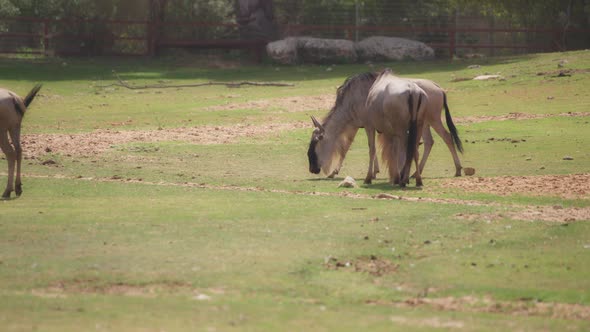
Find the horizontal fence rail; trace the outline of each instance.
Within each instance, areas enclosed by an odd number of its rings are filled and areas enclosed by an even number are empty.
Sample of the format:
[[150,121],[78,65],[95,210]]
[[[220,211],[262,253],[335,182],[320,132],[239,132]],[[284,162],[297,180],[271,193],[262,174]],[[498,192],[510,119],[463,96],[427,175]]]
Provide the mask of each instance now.
[[[243,39],[240,35],[240,26],[234,23],[214,22],[156,22],[137,20],[61,19],[51,19],[20,17],[0,18],[0,53],[62,55],[113,55],[146,56],[156,54],[157,50],[168,48],[227,49],[242,49],[252,51],[260,58],[267,41],[258,39]],[[376,35],[401,37],[422,41],[436,50],[439,56],[453,56],[461,53],[466,54],[486,50],[493,55],[506,49],[519,52],[563,50],[565,38],[576,35],[586,39],[590,33],[589,29],[571,29],[537,28],[479,27],[459,26],[454,22],[446,26],[419,26],[314,25],[286,24],[279,27],[281,37],[304,36],[357,40]]]

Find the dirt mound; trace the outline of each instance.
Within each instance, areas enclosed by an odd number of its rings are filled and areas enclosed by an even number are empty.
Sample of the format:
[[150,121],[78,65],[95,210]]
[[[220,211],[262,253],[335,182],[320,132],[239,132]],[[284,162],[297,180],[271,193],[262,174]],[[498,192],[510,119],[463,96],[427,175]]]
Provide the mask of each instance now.
[[65,155],[87,156],[99,154],[117,145],[139,142],[179,141],[197,144],[223,144],[234,143],[245,138],[273,135],[283,131],[310,127],[309,123],[303,122],[294,123],[274,123],[259,125],[242,124],[234,126],[202,126],[198,127],[143,131],[97,130],[89,133],[73,134],[24,134],[22,143],[25,157],[40,157],[50,152]]
[[229,103],[225,105],[212,106],[207,108],[207,110],[214,111],[242,109],[253,109],[257,110],[278,109],[288,112],[301,112],[319,110],[329,110],[334,104],[336,95],[330,94],[329,95],[309,96],[302,97],[298,96],[259,100],[251,101],[240,103]]
[[570,174],[568,175],[517,176],[506,176],[485,178],[481,177],[470,177],[450,179],[444,182],[444,186],[456,188],[471,192],[481,192],[504,196],[516,194],[530,196],[555,196],[567,199],[590,199],[590,174]]

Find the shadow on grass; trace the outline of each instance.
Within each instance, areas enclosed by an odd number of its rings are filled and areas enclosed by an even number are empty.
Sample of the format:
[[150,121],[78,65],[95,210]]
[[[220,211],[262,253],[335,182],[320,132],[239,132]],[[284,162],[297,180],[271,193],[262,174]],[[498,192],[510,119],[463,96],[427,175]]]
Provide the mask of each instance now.
[[[422,191],[424,187],[417,187],[412,183],[411,183],[405,187],[401,187],[398,185],[392,186],[388,181],[384,180],[385,181],[374,182],[371,184],[357,183],[358,187],[365,190],[369,191],[370,194],[376,194],[384,192],[396,194],[407,193],[411,192],[413,193]],[[341,177],[332,178],[322,177],[317,178],[309,178],[305,181],[319,183],[323,182],[330,183],[338,183],[345,179]]]
[[360,187],[366,189],[371,192],[379,193],[382,192],[396,193],[413,192],[418,192],[422,191],[422,187],[417,187],[412,184],[408,185],[405,187],[401,187],[398,185],[392,186],[389,182],[385,181],[386,182],[382,182],[370,184],[364,184]]

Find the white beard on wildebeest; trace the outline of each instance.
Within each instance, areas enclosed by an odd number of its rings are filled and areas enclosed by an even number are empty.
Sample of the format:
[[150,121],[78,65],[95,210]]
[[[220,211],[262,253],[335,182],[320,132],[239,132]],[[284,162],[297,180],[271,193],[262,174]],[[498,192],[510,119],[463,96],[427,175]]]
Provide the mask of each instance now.
[[[367,131],[368,117],[365,105],[369,91],[379,74],[375,72],[368,72],[349,77],[338,89],[335,104],[325,118],[321,122],[312,117],[314,127],[308,151],[309,167],[310,172],[318,174],[322,171],[331,178],[338,174],[341,168],[347,152],[350,147],[359,128],[365,128],[368,138],[372,135]],[[421,174],[422,173],[434,142],[430,129],[431,126],[443,140],[447,146],[453,158],[455,169],[455,176],[460,176],[462,167],[456,150],[463,152],[462,145],[448,107],[446,94],[442,88],[432,81],[423,79],[407,79],[417,84],[428,95],[428,101],[426,106],[425,123],[422,133],[424,144],[424,150],[419,168]],[[445,111],[445,118],[450,134],[444,127],[441,120],[441,115],[443,107]],[[379,165],[376,157],[373,164],[373,176],[379,172]]]

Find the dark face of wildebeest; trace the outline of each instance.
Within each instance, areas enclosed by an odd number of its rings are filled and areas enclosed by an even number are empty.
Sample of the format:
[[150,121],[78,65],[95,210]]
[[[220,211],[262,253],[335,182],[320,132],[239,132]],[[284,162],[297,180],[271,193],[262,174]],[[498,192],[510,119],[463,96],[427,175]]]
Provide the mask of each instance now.
[[308,152],[309,166],[309,171],[314,174],[319,174],[321,170],[321,166],[316,149],[319,143],[320,144],[324,137],[324,129],[322,125],[312,115],[312,120],[315,128],[314,129],[309,146]]

